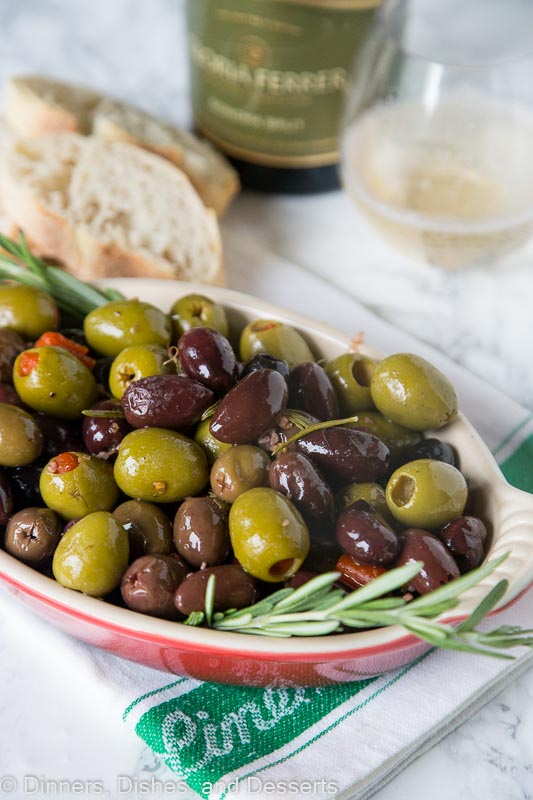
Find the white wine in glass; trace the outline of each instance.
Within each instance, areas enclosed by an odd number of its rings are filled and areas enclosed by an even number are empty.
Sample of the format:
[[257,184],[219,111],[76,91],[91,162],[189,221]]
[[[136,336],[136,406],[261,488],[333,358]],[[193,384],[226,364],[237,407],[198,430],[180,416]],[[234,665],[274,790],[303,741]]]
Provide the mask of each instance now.
[[[527,241],[533,233],[533,106],[510,90],[511,77],[517,77],[519,62],[533,63],[530,59],[474,65],[440,64],[402,51],[392,33],[405,34],[408,2],[392,2],[384,6],[381,22],[366,52],[368,62],[362,71],[362,85],[356,86],[343,137],[343,179],[346,189],[369,220],[396,248],[425,261],[451,270],[495,260]],[[494,91],[497,86],[507,87],[507,91]]]

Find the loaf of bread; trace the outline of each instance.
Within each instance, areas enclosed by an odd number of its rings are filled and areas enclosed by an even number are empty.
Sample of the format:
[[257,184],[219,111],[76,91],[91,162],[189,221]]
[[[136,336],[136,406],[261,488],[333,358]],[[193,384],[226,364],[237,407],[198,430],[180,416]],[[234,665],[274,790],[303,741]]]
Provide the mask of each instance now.
[[207,142],[199,139],[186,131],[156,118],[134,107],[104,96],[86,88],[34,76],[17,76],[9,79],[5,86],[4,113],[8,122],[19,135],[25,137],[38,137],[49,133],[67,131],[87,134],[91,132],[108,141],[126,141],[153,152],[169,160],[186,173],[205,204],[221,216],[239,189],[238,175],[227,160]]
[[156,155],[125,142],[108,142],[92,136],[85,137],[75,133],[61,133],[34,139],[18,139],[7,150],[0,179],[4,209],[11,221],[25,232],[31,244],[40,255],[59,260],[72,273],[83,279],[92,279],[103,276],[150,276],[224,284],[219,227],[215,213],[205,207],[186,175],[172,164]]

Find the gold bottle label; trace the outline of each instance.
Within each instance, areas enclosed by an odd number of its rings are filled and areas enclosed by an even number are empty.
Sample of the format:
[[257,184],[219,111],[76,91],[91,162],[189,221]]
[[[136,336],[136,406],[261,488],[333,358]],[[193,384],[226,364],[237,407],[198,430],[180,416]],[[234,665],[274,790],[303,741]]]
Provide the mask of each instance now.
[[196,128],[229,155],[254,163],[277,167],[304,167],[334,164],[338,159],[338,130],[349,72],[355,55],[372,19],[374,10],[381,0],[226,0],[187,0],[192,99]]

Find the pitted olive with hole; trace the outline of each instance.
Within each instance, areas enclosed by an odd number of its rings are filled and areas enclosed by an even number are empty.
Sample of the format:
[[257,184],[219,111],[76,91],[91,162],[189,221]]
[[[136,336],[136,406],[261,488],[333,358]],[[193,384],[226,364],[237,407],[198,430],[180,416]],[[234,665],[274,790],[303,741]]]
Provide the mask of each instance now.
[[7,467],[16,467],[29,465],[38,459],[44,449],[44,437],[37,421],[33,416],[17,406],[0,403],[0,466]]
[[222,565],[204,569],[187,575],[180,585],[175,595],[175,605],[179,612],[186,616],[196,611],[203,611],[205,607],[205,598],[208,580],[212,574],[215,578],[214,611],[223,611],[231,608],[235,609],[244,608],[255,602],[256,594],[256,583],[252,576],[243,571],[242,567],[238,565]]
[[257,441],[261,435],[273,425],[287,405],[288,391],[286,382],[278,372],[272,370],[264,369],[252,373],[241,380],[223,397],[210,421],[210,433],[221,441],[233,444],[246,444]]
[[374,403],[371,396],[370,385],[377,361],[359,353],[345,353],[326,363],[325,370],[333,386],[338,398],[342,415],[349,416],[365,410],[370,410],[374,408]]
[[358,501],[363,500],[388,524],[394,526],[396,521],[390,512],[387,505],[385,491],[379,484],[370,482],[352,483],[345,486],[336,494],[335,499],[337,509],[339,513]]
[[52,416],[67,419],[77,419],[84,409],[90,408],[98,393],[96,382],[90,370],[74,355],[61,347],[49,346],[42,346],[23,351],[16,359],[13,372],[14,385],[21,399],[32,409],[46,413]]
[[322,366],[314,362],[305,362],[300,364],[291,371],[289,382],[289,406],[304,411],[322,421],[334,420],[339,418],[339,406],[337,396],[329,378]]
[[9,328],[15,331],[26,340],[34,341],[44,332],[56,329],[59,323],[59,314],[56,303],[49,293],[29,286],[19,285],[0,286],[0,328]]
[[[421,440],[421,433],[410,429],[388,419],[380,413],[376,411],[362,411],[357,414],[357,421],[348,424],[348,427],[359,429],[367,430],[372,433],[385,443],[389,449],[392,463],[394,464],[401,460],[415,460],[404,458],[406,451],[413,446],[416,446]],[[418,457],[428,457],[422,455]]]
[[422,595],[426,594],[459,577],[460,573],[457,565],[451,553],[441,541],[434,535],[426,530],[411,528],[403,532],[401,549],[396,562],[397,567],[419,561],[423,562],[423,567],[420,573],[413,578],[410,584],[413,590]]
[[61,585],[95,597],[103,597],[119,586],[122,577],[128,565],[129,547],[127,534],[118,520],[106,511],[98,511],[86,515],[72,526],[63,536],[54,554],[53,561],[53,573],[55,578]]
[[137,345],[125,348],[116,357],[111,365],[109,377],[109,387],[114,397],[120,399],[131,383],[150,376],[176,373],[175,365],[170,359],[166,349],[156,345]]
[[405,526],[428,529],[437,529],[463,515],[468,495],[468,489],[465,478],[459,470],[446,463],[429,459],[421,459],[404,465],[396,470],[387,482],[386,497],[388,507],[393,516]]
[[113,468],[111,464],[94,456],[79,452],[66,452],[53,457],[43,469],[40,479],[40,492],[46,505],[68,520],[79,518],[96,511],[111,511],[117,503],[119,492],[113,477]]
[[378,409],[384,416],[405,427],[421,431],[441,428],[454,419],[458,411],[458,402],[455,390],[448,378],[429,362],[417,355],[405,353],[399,353],[388,357],[378,364],[373,374],[370,387],[373,401]]
[[268,485],[270,460],[265,451],[255,445],[237,445],[221,455],[213,464],[210,475],[211,488],[215,495],[221,500],[228,503],[232,503],[243,493],[253,488]]
[[223,453],[232,448],[232,444],[222,442],[216,439],[210,432],[210,417],[198,423],[194,433],[194,441],[201,447],[207,458],[209,465],[212,465]]
[[176,341],[186,332],[196,327],[206,326],[218,331],[227,337],[229,330],[226,312],[223,306],[203,295],[197,294],[189,294],[175,301],[171,308],[170,315],[173,327],[173,334]]
[[303,362],[314,361],[314,356],[309,346],[301,334],[290,326],[276,320],[261,319],[251,322],[242,330],[240,341],[240,355],[242,360],[246,362],[259,354],[267,354],[287,362],[291,370]]
[[30,507],[17,512],[11,517],[7,526],[5,537],[5,550],[19,560],[38,569],[47,567],[51,561],[62,534],[63,526],[61,521],[55,512],[47,508],[34,508]]
[[147,615],[170,620],[177,620],[180,616],[174,602],[175,593],[186,576],[188,568],[176,555],[149,554],[136,558],[124,574],[121,583],[121,592],[123,600],[130,609]]
[[169,555],[172,551],[173,547],[172,524],[162,509],[153,503],[140,500],[130,500],[121,504],[114,509],[113,514],[120,522],[128,534],[130,549],[130,560],[134,560],[144,555]]
[[116,300],[94,309],[84,319],[84,332],[88,343],[93,350],[104,356],[115,357],[127,347],[142,345],[156,345],[164,348],[168,347],[171,337],[171,324],[168,316],[159,309],[152,305],[138,300]]
[[269,488],[255,488],[241,495],[231,507],[229,519],[230,536],[235,556],[245,570],[256,578],[268,582],[281,582],[291,577],[300,567],[308,554],[310,543],[308,529],[299,511],[286,497]]
[[8,328],[0,328],[0,382],[11,384],[14,363],[17,357],[27,346],[21,336],[15,331]]
[[179,508],[174,519],[174,540],[177,551],[184,559],[194,567],[200,568],[216,566],[224,563],[229,555],[231,548],[228,525],[228,511],[226,505],[209,496],[207,497],[191,497],[186,499]]
[[125,494],[132,498],[159,503],[168,503],[179,502],[188,496],[200,493],[208,482],[209,475],[206,457],[200,447],[193,441],[184,435],[174,431],[160,428],[142,428],[127,435],[122,442],[114,468],[115,479],[118,486]]

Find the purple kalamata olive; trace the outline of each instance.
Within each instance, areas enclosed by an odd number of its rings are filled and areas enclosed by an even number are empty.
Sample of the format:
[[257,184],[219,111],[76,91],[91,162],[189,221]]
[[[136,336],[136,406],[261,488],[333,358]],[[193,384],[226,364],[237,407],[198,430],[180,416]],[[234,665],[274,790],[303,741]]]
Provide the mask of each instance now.
[[209,566],[216,566],[224,563],[229,555],[231,547],[228,525],[228,514],[223,504],[211,497],[192,497],[186,499],[179,508],[174,519],[174,540],[178,553],[194,567]]
[[124,601],[129,608],[135,611],[152,616],[176,621],[180,616],[174,602],[174,597],[177,589],[186,576],[188,568],[177,555],[150,554],[142,556],[134,561],[125,572],[121,582],[121,593]]
[[4,474],[0,473],[0,526],[4,526],[7,524],[14,507],[13,490],[9,478]]
[[373,482],[386,475],[389,465],[390,455],[388,447],[379,439],[368,431],[337,427],[306,433],[288,447],[292,450],[297,450],[308,456],[325,474],[328,479],[343,483],[356,482]]
[[396,532],[363,500],[359,500],[348,507],[338,516],[336,524],[336,537],[340,546],[358,563],[381,567],[390,565],[396,559],[399,549],[399,541]]
[[0,328],[0,381],[8,383],[12,383],[13,365],[18,355],[26,349],[27,345],[19,334],[14,330],[7,328]]
[[319,574],[310,570],[298,570],[291,578],[284,582],[284,588],[288,588],[297,589],[314,578]]
[[241,376],[242,378],[255,371],[262,369],[271,369],[280,373],[288,383],[289,377],[289,367],[287,362],[265,353],[259,353],[251,358],[244,366]]
[[[85,416],[83,422],[82,431],[85,448],[90,454],[109,459],[115,458],[118,452],[118,448],[125,435],[131,431],[131,427],[123,417],[108,418]],[[94,404],[92,408],[96,410],[115,411],[122,413],[121,401],[116,400],[102,400]]]
[[247,607],[255,602],[256,594],[256,587],[254,578],[247,574],[237,563],[207,568],[187,575],[180,585],[175,596],[175,604],[179,612],[187,616],[194,611],[202,611],[205,606],[205,594],[208,580],[211,575],[215,575],[214,611],[222,611],[232,608],[238,609]]
[[440,538],[449,549],[453,555],[462,573],[467,572],[479,566],[483,562],[487,537],[487,530],[481,519],[471,516],[463,516],[451,522],[443,527],[440,534]]
[[302,362],[291,371],[289,382],[289,406],[307,412],[322,421],[334,420],[339,418],[339,406],[338,399],[332,384],[323,367],[314,362]]
[[411,580],[410,585],[415,591],[422,595],[429,593],[450,581],[459,577],[460,572],[456,562],[448,549],[434,534],[420,529],[410,528],[403,532],[403,542],[395,566],[402,566],[420,560],[424,565],[420,573]]
[[458,460],[454,448],[448,443],[436,438],[426,438],[412,446],[402,454],[402,462],[405,463],[420,459],[429,459],[441,461],[456,467],[458,466]]
[[43,460],[29,465],[12,469],[9,474],[12,489],[15,508],[20,509],[30,506],[39,506],[44,504],[40,492],[40,477],[44,466]]
[[72,451],[77,452],[84,450],[81,426],[79,421],[70,421],[57,418],[51,417],[43,413],[36,413],[35,417],[44,436],[45,442],[43,454],[48,459],[49,459],[62,452]]
[[334,495],[328,485],[312,461],[306,456],[301,453],[284,451],[279,454],[271,464],[269,470],[269,477],[270,487],[289,498],[299,510],[311,532],[326,533],[332,527],[335,511]]
[[264,432],[272,426],[287,404],[288,394],[287,384],[284,379],[278,372],[268,369],[262,369],[248,375],[237,383],[222,399],[210,423],[210,433],[221,442],[235,444],[245,444],[256,441]]
[[206,386],[216,394],[222,394],[228,391],[236,382],[239,370],[235,354],[227,338],[221,333],[209,327],[195,327],[184,333],[178,341],[178,355],[181,366],[188,376]]
[[150,426],[171,429],[180,429],[189,427],[199,422],[203,412],[214,402],[214,396],[211,390],[202,384],[186,376],[169,374],[150,376],[130,383],[124,393],[121,401],[127,422],[134,428]]
[[5,403],[10,405],[14,405],[27,410],[27,406],[23,402],[14,387],[14,386],[8,383],[0,383],[0,403]]

